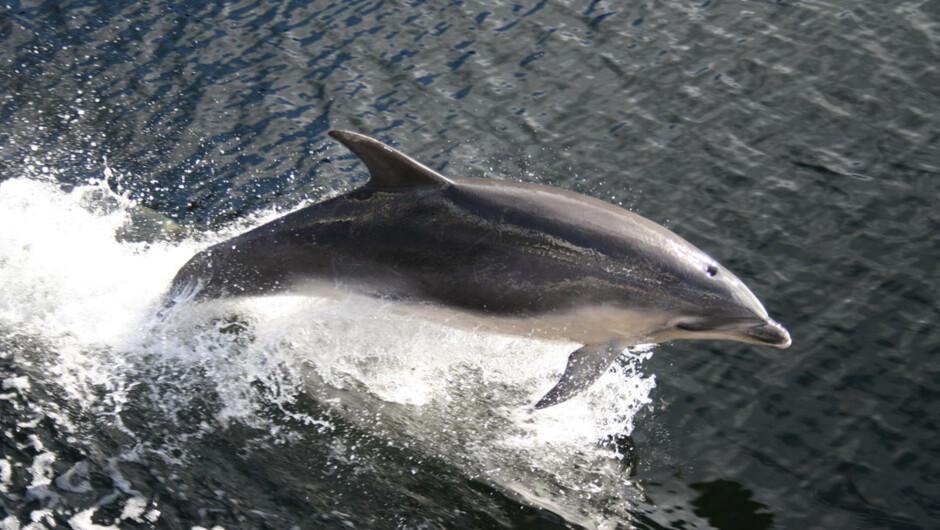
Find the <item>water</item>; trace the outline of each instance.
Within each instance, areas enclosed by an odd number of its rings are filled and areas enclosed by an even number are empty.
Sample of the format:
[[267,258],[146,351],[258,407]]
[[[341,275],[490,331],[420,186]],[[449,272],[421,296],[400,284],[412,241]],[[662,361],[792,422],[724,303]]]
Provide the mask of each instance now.
[[[307,528],[311,527],[420,528],[930,528],[939,517],[937,428],[940,385],[937,290],[940,105],[940,12],[930,2],[845,2],[611,2],[478,5],[461,2],[227,3],[7,2],[0,6],[0,489],[0,527]],[[790,331],[795,344],[785,352],[722,342],[672,343],[630,353],[583,398],[536,414],[529,406],[553,383],[572,345],[477,335],[404,318],[382,303],[285,297],[210,304],[160,316],[157,302],[178,267],[201,248],[295,208],[361,185],[366,175],[351,155],[324,135],[334,126],[377,136],[449,175],[509,178],[557,185],[619,204],[671,228],[738,273]]]

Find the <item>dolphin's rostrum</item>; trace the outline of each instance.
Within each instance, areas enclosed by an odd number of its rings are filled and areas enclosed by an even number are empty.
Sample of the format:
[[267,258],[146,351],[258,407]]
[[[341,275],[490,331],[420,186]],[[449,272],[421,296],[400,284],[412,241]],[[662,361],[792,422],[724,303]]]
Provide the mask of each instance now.
[[171,285],[170,301],[189,294],[197,300],[243,295],[262,295],[302,288],[303,284],[320,282],[342,290],[393,299],[422,308],[441,309],[469,320],[476,329],[578,342],[585,345],[571,354],[561,380],[534,406],[542,408],[565,401],[596,382],[626,346],[678,339],[727,339],[785,348],[791,344],[787,330],[770,318],[761,303],[739,279],[706,254],[662,226],[611,204],[571,192],[535,184],[489,180],[447,178],[375,139],[348,131],[334,130],[329,133],[363,160],[371,175],[366,185],[339,196],[304,208],[200,252],[181,268]]

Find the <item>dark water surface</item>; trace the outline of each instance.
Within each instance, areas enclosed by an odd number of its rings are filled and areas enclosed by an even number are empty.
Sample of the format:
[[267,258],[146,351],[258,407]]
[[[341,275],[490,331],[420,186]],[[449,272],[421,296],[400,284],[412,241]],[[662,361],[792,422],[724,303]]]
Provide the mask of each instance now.
[[[928,1],[652,2],[87,2],[2,2],[0,15],[0,528],[279,528],[350,527],[367,528],[932,528],[940,518],[940,347],[937,268],[940,239],[940,7]],[[363,167],[324,133],[342,127],[378,137],[449,175],[505,178],[553,184],[619,204],[674,229],[739,275],[793,335],[793,347],[780,351],[726,342],[671,343],[629,356],[584,399],[541,415],[529,407],[564,363],[567,347],[463,335],[417,322],[402,323],[384,310],[294,298],[224,304],[185,315],[157,316],[158,298],[179,265],[203,246],[299,206],[364,183]]]

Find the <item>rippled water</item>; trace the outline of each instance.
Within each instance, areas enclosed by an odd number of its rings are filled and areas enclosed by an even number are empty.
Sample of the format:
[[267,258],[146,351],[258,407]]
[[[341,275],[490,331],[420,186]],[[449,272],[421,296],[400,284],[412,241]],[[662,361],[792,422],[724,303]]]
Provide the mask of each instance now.
[[[464,2],[4,2],[0,13],[0,527],[307,528],[311,527],[422,528],[929,528],[938,520],[940,381],[937,294],[940,178],[940,11],[931,2],[703,2],[477,4]],[[628,354],[585,398],[537,413],[528,408],[561,370],[570,345],[471,334],[401,317],[381,303],[288,297],[216,303],[158,316],[158,300],[178,267],[199,249],[297,207],[359,186],[366,176],[354,157],[324,135],[332,127],[378,136],[448,175],[516,179],[557,185],[619,204],[674,229],[737,273],[789,329],[795,344],[785,352],[723,342],[672,343]]]

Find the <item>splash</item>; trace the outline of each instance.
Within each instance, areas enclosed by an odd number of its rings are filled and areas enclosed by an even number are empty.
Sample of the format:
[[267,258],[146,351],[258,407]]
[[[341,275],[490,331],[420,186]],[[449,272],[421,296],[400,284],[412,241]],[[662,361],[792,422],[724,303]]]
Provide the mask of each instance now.
[[[639,369],[652,352],[649,347],[632,348],[587,393],[557,406],[536,412],[531,404],[556,382],[574,345],[460,330],[401,314],[388,302],[361,297],[272,296],[161,308],[161,297],[177,269],[200,248],[231,235],[238,227],[175,242],[160,238],[159,232],[132,240],[120,237],[139,217],[136,204],[111,190],[107,177],[66,190],[51,180],[14,178],[0,184],[0,328],[39,338],[50,346],[42,371],[80,408],[101,412],[122,432],[166,461],[187,461],[186,440],[238,423],[269,430],[272,444],[298,438],[289,428],[290,420],[330,431],[330,420],[296,409],[300,396],[310,396],[339,410],[351,421],[396,445],[410,447],[448,460],[469,476],[512,491],[529,501],[565,513],[573,499],[590,499],[614,484],[622,491],[621,454],[604,441],[630,434],[636,413],[647,403],[656,380]],[[158,518],[129,484],[125,509],[129,519]],[[173,424],[198,405],[212,412],[191,425]],[[149,409],[147,419],[134,418],[127,410]],[[258,224],[276,215],[270,211],[251,221]],[[75,514],[78,523],[91,517],[90,511]],[[26,381],[11,380],[4,385],[29,385]],[[261,413],[273,408],[282,418]]]

